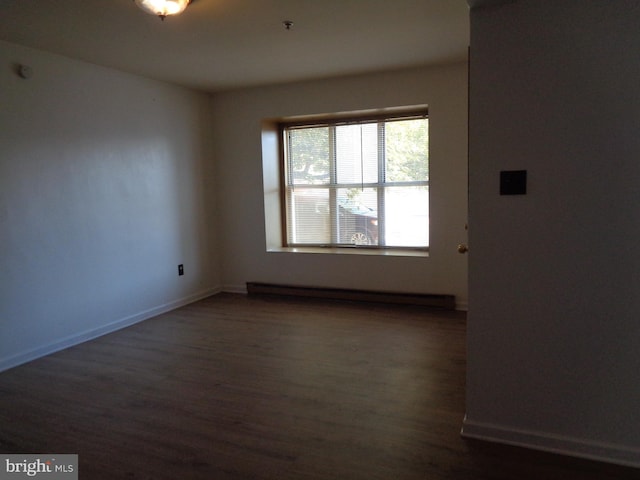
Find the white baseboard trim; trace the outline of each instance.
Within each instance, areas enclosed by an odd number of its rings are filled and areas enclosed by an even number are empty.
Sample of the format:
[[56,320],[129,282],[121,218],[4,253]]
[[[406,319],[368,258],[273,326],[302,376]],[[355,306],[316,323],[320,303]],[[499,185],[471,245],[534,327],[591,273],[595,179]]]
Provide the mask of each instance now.
[[552,433],[521,430],[485,423],[471,421],[465,416],[461,433],[462,437],[528,448],[553,453],[599,461],[637,468],[640,467],[640,448],[629,447],[622,445],[606,443],[556,435]]
[[221,291],[227,293],[246,294],[248,293],[246,284],[242,284],[240,285],[223,285]]
[[5,359],[0,359],[0,372],[4,371],[31,361],[116,331],[127,327],[148,319],[221,292],[222,288],[211,288],[196,293],[180,299],[163,304],[115,321],[97,328],[85,331],[56,341],[50,344],[45,345],[17,354]]

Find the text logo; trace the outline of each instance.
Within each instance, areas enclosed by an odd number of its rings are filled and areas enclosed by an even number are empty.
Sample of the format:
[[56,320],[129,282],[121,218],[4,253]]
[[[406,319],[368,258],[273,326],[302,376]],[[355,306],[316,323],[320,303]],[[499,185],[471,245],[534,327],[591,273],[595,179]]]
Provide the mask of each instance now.
[[69,454],[15,454],[11,455],[0,455],[0,480],[36,479],[57,480],[78,480],[78,456]]

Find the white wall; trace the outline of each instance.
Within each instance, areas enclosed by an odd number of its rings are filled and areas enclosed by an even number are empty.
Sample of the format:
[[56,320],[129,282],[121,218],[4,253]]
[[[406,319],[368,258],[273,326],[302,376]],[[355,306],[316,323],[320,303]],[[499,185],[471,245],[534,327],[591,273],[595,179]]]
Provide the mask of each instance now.
[[[466,241],[467,135],[467,76],[465,63],[453,65],[259,88],[245,89],[216,94],[213,98],[215,151],[219,184],[220,224],[224,226],[221,238],[221,247],[223,252],[222,269],[225,289],[242,291],[248,281],[314,286],[422,293],[440,293],[456,295],[459,306],[467,306],[467,259],[456,251],[457,244]],[[430,115],[431,245],[429,258],[408,257],[285,253],[266,252],[261,137],[262,120],[298,115],[351,111],[428,103]]]
[[[499,6],[471,10],[470,214],[470,296],[468,330],[467,416],[464,431],[466,435],[640,466],[640,313],[640,249],[636,248],[640,234],[640,92],[638,88],[640,40],[640,6],[634,1],[561,0],[552,2],[518,1]],[[528,169],[528,195],[512,197],[497,194],[500,170]]]
[[[213,177],[211,157],[209,96],[0,41],[0,370],[93,336],[139,320],[212,292],[220,283],[214,255],[211,214]],[[30,65],[34,76],[26,81],[16,74],[16,64]],[[177,277],[177,264],[185,264],[185,276]]]

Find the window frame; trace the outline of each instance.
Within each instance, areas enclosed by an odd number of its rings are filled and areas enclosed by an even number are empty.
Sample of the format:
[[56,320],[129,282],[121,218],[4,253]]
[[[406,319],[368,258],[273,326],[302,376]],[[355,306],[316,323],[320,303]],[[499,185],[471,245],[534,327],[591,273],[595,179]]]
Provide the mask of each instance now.
[[[279,176],[281,220],[281,236],[283,248],[295,250],[338,251],[343,250],[347,251],[356,249],[364,252],[384,254],[392,251],[421,254],[428,254],[430,246],[412,246],[364,245],[333,243],[324,244],[304,243],[290,243],[287,228],[287,191],[289,186],[287,176],[287,148],[286,131],[293,128],[318,127],[335,127],[345,125],[356,125],[367,123],[421,119],[429,120],[429,111],[426,104],[409,109],[403,108],[331,115],[295,117],[282,120],[277,122]],[[430,174],[426,181],[406,182],[386,182],[382,174],[384,170],[384,162],[378,161],[379,174],[377,182],[358,183],[357,187],[372,188],[378,188],[384,197],[384,188],[399,186],[407,187],[414,186],[427,186],[427,195],[430,195]],[[325,188],[336,189],[351,185],[346,183],[342,184],[332,179],[329,184],[319,186],[314,188]],[[427,143],[427,157],[430,166],[429,145]],[[378,197],[379,208],[384,199]],[[379,232],[384,230],[380,227]]]

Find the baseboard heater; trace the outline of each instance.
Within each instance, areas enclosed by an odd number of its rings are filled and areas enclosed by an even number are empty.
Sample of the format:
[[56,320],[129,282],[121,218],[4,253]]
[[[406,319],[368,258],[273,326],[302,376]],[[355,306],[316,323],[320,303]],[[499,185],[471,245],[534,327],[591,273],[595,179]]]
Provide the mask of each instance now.
[[443,294],[412,294],[358,290],[316,287],[307,287],[249,282],[247,282],[247,291],[249,295],[275,295],[320,298],[340,300],[373,302],[425,306],[451,310],[455,310],[455,296]]

